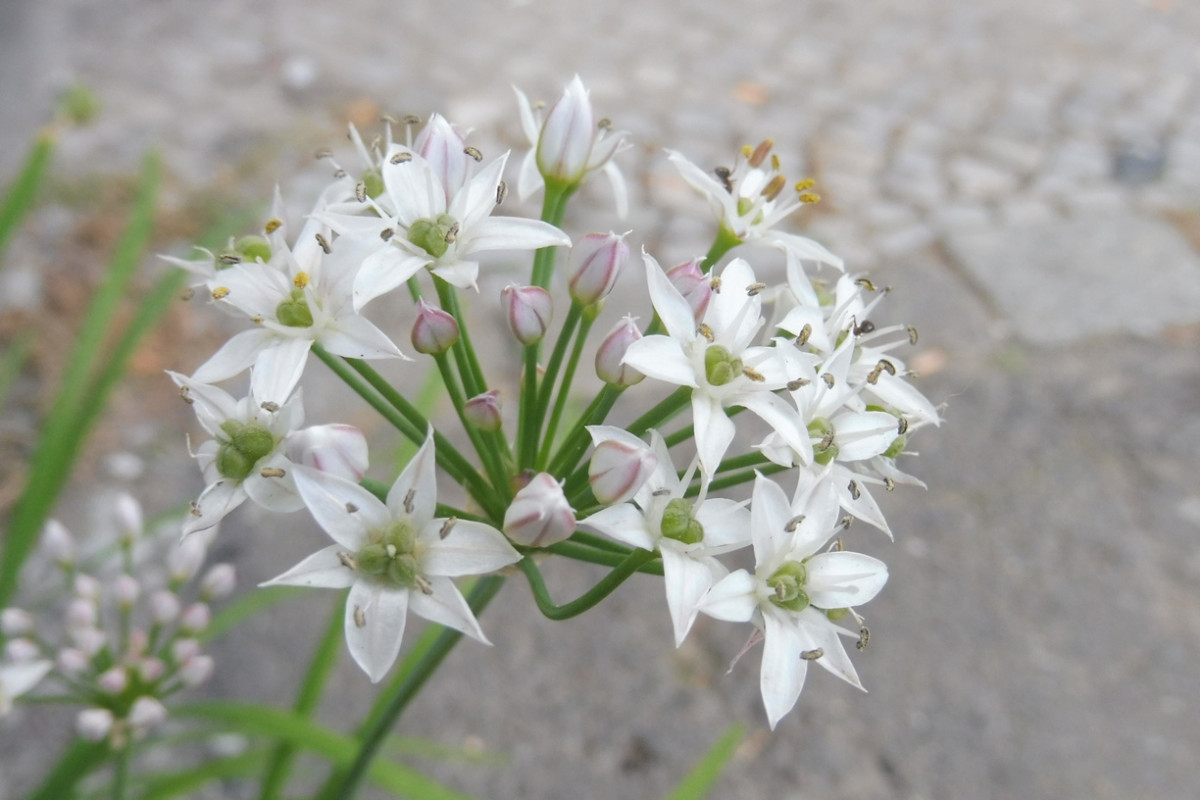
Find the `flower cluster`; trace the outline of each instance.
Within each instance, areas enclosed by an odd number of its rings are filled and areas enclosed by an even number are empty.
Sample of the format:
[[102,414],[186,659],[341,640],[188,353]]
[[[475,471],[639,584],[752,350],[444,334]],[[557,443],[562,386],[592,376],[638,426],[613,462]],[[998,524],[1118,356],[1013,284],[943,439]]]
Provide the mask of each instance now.
[[[754,626],[751,642],[765,640],[760,687],[772,728],[795,704],[811,662],[859,686],[841,637],[867,637],[857,607],[875,598],[888,577],[882,561],[844,549],[845,532],[855,517],[891,534],[871,488],[921,483],[896,466],[916,429],[940,423],[938,411],[911,383],[899,350],[916,343],[915,329],[875,324],[876,305],[887,294],[814,241],[779,229],[782,220],[817,199],[808,180],[790,186],[768,140],[744,151],[736,166],[707,173],[672,151],[667,158],[705,196],[718,219],[708,254],[665,270],[649,253],[641,258],[653,322],[644,329],[626,312],[594,348],[594,372],[605,387],[591,397],[575,397],[574,380],[585,360],[592,326],[606,312],[619,274],[630,264],[629,234],[591,233],[572,239],[562,230],[569,198],[597,171],[608,175],[624,215],[624,182],[614,160],[629,138],[597,118],[582,82],[576,77],[543,116],[518,90],[521,124],[532,148],[519,170],[520,194],[545,190],[542,219],[501,215],[508,153],[489,159],[437,114],[397,142],[391,129],[368,148],[352,127],[360,168],[338,170],[294,239],[289,240],[279,200],[261,234],[231,241],[225,252],[176,263],[196,272],[215,304],[252,322],[189,376],[171,373],[210,438],[195,451],[207,481],[184,532],[210,529],[245,499],[279,512],[305,508],[334,541],[270,583],[348,589],[345,631],[350,654],[374,682],[380,680],[398,657],[408,611],[487,642],[474,613],[452,579],[519,566],[543,612],[558,619],[590,608],[634,571],[662,574],[677,646],[701,614]],[[340,423],[303,428],[298,383],[312,351],[420,449],[390,487],[368,480],[364,434]],[[362,312],[369,305],[394,320],[403,293],[412,298],[411,348],[438,374],[470,452],[460,452],[441,429],[363,359],[407,358]],[[490,254],[534,253],[527,281],[511,281],[496,297],[522,359],[511,371],[475,351],[467,303]],[[539,571],[547,553],[610,565],[613,573],[572,603],[554,604]],[[435,475],[439,468],[467,495],[461,508],[439,502]],[[782,253],[787,279],[769,282],[770,260],[740,247],[762,243]],[[240,400],[214,385],[249,371],[249,386]],[[729,553],[750,547],[755,569],[734,568]],[[655,384],[676,387],[664,400],[647,400]]]
[[175,528],[164,529],[160,535],[145,532],[139,503],[124,493],[115,499],[113,519],[117,540],[105,544],[96,557],[82,557],[74,536],[57,520],[48,521],[42,537],[42,551],[66,584],[66,591],[53,597],[62,607],[57,621],[44,612],[37,597],[29,608],[9,607],[0,612],[0,628],[7,640],[0,672],[0,716],[9,711],[11,701],[45,680],[55,684],[61,699],[83,706],[75,719],[79,735],[92,741],[107,740],[115,750],[166,722],[168,698],[180,690],[204,684],[213,672],[214,659],[203,653],[199,639],[211,621],[210,604],[233,593],[236,573],[230,564],[215,564],[202,571],[209,547],[204,534],[176,543]]

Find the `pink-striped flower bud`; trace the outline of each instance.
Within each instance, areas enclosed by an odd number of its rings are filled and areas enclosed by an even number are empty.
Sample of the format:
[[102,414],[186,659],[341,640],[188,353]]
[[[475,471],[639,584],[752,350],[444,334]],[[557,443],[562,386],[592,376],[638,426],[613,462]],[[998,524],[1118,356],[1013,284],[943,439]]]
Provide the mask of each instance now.
[[308,427],[288,435],[285,451],[289,459],[296,463],[356,482],[361,480],[369,464],[367,441],[363,433],[356,427],[344,424],[329,424]]
[[144,521],[141,505],[132,495],[122,492],[115,497],[113,511],[113,518],[121,544],[130,545],[141,536],[144,526]]
[[116,666],[107,670],[97,677],[96,682],[98,687],[106,693],[114,695],[122,693],[128,687],[128,674],[123,666]]
[[178,618],[181,610],[181,604],[176,594],[166,590],[160,590],[151,595],[149,603],[153,622],[158,625],[163,626],[170,624]]
[[457,322],[452,315],[437,307],[420,300],[418,304],[418,313],[411,332],[411,339],[414,349],[422,354],[439,355],[450,349],[460,338],[460,330]]
[[26,663],[34,661],[40,658],[41,654],[40,648],[31,640],[24,638],[10,639],[5,645],[4,652],[6,659],[15,663]]
[[54,519],[48,519],[44,525],[41,537],[41,546],[45,553],[61,567],[66,568],[74,564],[76,555],[76,545],[73,537],[64,525]]
[[89,655],[80,649],[72,648],[65,648],[58,653],[57,664],[59,671],[68,676],[74,677],[82,674],[91,668],[91,660]]
[[99,742],[105,739],[111,730],[115,721],[113,713],[109,709],[99,708],[89,708],[79,712],[76,718],[76,731],[83,739],[94,742]]
[[198,655],[183,663],[177,674],[184,686],[191,688],[198,686],[206,682],[212,675],[214,668],[214,660],[208,655]]
[[201,581],[200,586],[201,597],[206,601],[222,599],[231,595],[236,586],[236,573],[234,567],[227,563],[219,563],[210,568]]
[[551,322],[553,311],[551,297],[547,291],[537,286],[526,286],[522,287],[511,284],[502,290],[502,297],[509,326],[516,338],[524,345],[531,345],[540,341],[545,334]]
[[464,404],[463,413],[468,422],[477,428],[486,432],[498,431],[502,426],[501,404],[498,390],[490,390],[467,400]]
[[562,97],[549,111],[542,126],[536,149],[536,159],[539,172],[548,180],[556,180],[571,184],[581,180],[588,167],[597,133],[597,122],[586,90],[579,77],[575,76],[565,89]]
[[138,581],[130,575],[122,574],[115,579],[113,585],[113,595],[118,605],[125,609],[131,608],[136,601],[140,591],[140,586]]
[[571,250],[569,265],[570,274],[569,291],[573,300],[581,306],[588,306],[601,300],[609,294],[629,257],[629,249],[624,240],[624,235],[610,234],[589,234],[576,241]]
[[36,624],[33,615],[23,609],[13,608],[6,608],[0,614],[0,632],[9,637],[24,636],[34,631]]
[[545,546],[566,539],[574,533],[576,525],[574,511],[567,501],[560,484],[553,476],[543,472],[535,475],[515,496],[505,515],[503,526],[504,533],[514,542],[531,547]]
[[179,621],[180,629],[187,633],[199,633],[207,628],[211,620],[211,613],[206,603],[195,603],[184,610]]
[[626,388],[641,382],[645,377],[640,371],[623,363],[625,356],[630,345],[643,337],[633,317],[627,315],[620,320],[600,345],[595,358],[595,367],[597,376],[606,383],[619,387]]
[[698,258],[675,266],[666,271],[666,275],[670,281],[687,301],[693,312],[694,317],[697,323],[702,321],[712,295],[712,279],[701,270],[700,266],[702,259]]
[[143,696],[135,700],[131,707],[127,718],[131,727],[138,731],[142,731],[161,724],[167,720],[168,713],[165,707],[155,698],[148,696]]
[[651,448],[635,436],[621,429],[610,426],[589,426],[588,430],[593,440],[595,447],[589,466],[589,482],[595,497],[601,504],[610,505],[624,502],[632,498],[658,466],[658,460]]

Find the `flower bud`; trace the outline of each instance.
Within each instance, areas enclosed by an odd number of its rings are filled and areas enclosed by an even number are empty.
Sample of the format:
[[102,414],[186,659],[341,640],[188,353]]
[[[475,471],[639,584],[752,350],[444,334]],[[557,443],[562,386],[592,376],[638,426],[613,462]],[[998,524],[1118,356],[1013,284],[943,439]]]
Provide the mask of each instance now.
[[126,645],[126,651],[127,657],[132,658],[140,657],[147,651],[149,644],[149,637],[147,632],[141,628],[135,628],[129,631],[128,638]]
[[207,605],[203,603],[194,603],[185,610],[180,618],[180,629],[188,633],[199,633],[207,628],[211,620],[211,616],[210,611]]
[[368,448],[365,436],[358,428],[344,424],[329,424],[309,427],[295,432],[287,437],[285,448],[287,456],[294,463],[312,467],[326,473],[350,480],[356,483],[361,480],[368,466]]
[[127,688],[128,684],[128,676],[124,667],[118,666],[107,670],[97,677],[96,682],[99,688],[106,693],[114,695],[119,694]]
[[66,568],[74,564],[76,552],[75,540],[63,524],[54,519],[48,519],[44,525],[41,538],[41,545],[47,555],[61,567]]
[[79,649],[71,648],[65,648],[58,653],[57,663],[59,671],[68,676],[78,676],[91,668],[91,660],[88,654]]
[[178,670],[178,676],[183,684],[189,688],[198,686],[206,682],[212,674],[214,667],[214,661],[210,656],[200,655],[186,661]]
[[504,304],[508,323],[515,337],[524,345],[536,344],[545,335],[552,318],[552,300],[548,292],[540,287],[532,286],[521,287],[511,284],[502,290],[502,300]]
[[536,151],[536,159],[539,171],[548,180],[557,180],[570,184],[579,182],[587,169],[597,132],[596,121],[587,91],[577,75],[567,86],[562,97],[549,111],[541,129]]
[[490,390],[467,400],[464,404],[463,413],[469,423],[486,432],[494,432],[499,430],[502,424],[501,407],[498,390]]
[[128,723],[137,730],[144,730],[161,724],[167,720],[168,713],[165,707],[155,698],[148,696],[143,696],[135,700],[130,709],[128,716]]
[[68,605],[66,615],[66,622],[68,629],[73,631],[91,629],[96,627],[98,619],[97,609],[93,601],[82,598],[77,598]]
[[144,525],[142,509],[139,503],[132,495],[122,492],[116,496],[114,503],[113,516],[120,541],[124,545],[130,545],[136,541],[142,533]]
[[170,624],[179,616],[181,609],[180,602],[176,594],[166,590],[160,590],[151,595],[149,604],[152,618],[155,624],[161,626]]
[[589,466],[589,482],[595,497],[601,504],[612,505],[630,500],[657,467],[658,459],[650,448],[631,434],[619,429],[602,426],[589,426],[588,430],[596,445]]
[[96,628],[81,628],[68,631],[73,644],[89,656],[94,656],[108,645],[107,637],[104,632]]
[[236,573],[234,567],[227,563],[220,563],[210,568],[201,581],[200,587],[201,597],[207,601],[222,599],[229,596],[233,591],[236,585]]
[[36,628],[36,623],[33,615],[23,609],[13,608],[6,608],[0,614],[0,632],[9,637],[22,636],[29,634]]
[[623,360],[630,345],[643,337],[632,317],[627,315],[621,319],[600,345],[595,358],[595,367],[597,376],[607,383],[622,388],[633,386],[643,380],[645,376],[633,367],[623,364]]
[[457,322],[452,315],[437,307],[420,300],[418,304],[418,314],[412,329],[411,338],[414,349],[422,354],[439,355],[450,349],[460,338],[460,330]]
[[83,574],[75,575],[73,582],[73,589],[74,593],[78,598],[88,600],[94,603],[99,601],[102,591],[102,587],[99,581],[95,578],[89,575]]
[[152,683],[160,679],[166,673],[166,665],[161,659],[155,658],[146,658],[138,662],[137,667],[138,674],[143,683]]
[[576,241],[571,250],[569,265],[570,274],[569,291],[574,301],[582,306],[588,306],[606,297],[611,291],[629,256],[629,248],[624,242],[624,235],[610,234],[589,234]]
[[426,161],[440,179],[447,195],[447,201],[455,195],[464,184],[466,180],[469,156],[465,154],[465,141],[444,117],[435,113],[430,118],[413,143],[413,147]]
[[23,638],[15,638],[7,642],[4,649],[5,655],[9,661],[25,663],[37,660],[41,654],[39,647],[31,640]]
[[503,526],[504,533],[516,543],[533,547],[545,546],[565,539],[573,535],[576,525],[574,511],[567,502],[560,484],[553,476],[543,472],[535,475],[515,496],[505,515]]
[[173,583],[184,583],[192,579],[197,573],[207,554],[207,546],[204,540],[193,535],[184,539],[170,551],[167,558],[168,572],[170,579]]
[[703,320],[707,308],[712,294],[712,279],[701,270],[700,266],[702,259],[697,258],[673,267],[666,272],[667,277],[689,304],[692,309],[694,317],[697,323]]
[[111,711],[103,708],[91,708],[80,711],[76,718],[76,731],[83,738],[89,741],[98,742],[106,738],[111,730],[115,720]]
[[193,638],[181,638],[172,643],[171,651],[172,657],[177,664],[181,664],[195,657],[200,654],[201,650],[199,641]]
[[138,581],[130,575],[121,574],[115,579],[113,585],[113,594],[119,606],[126,609],[131,608],[136,601],[139,594],[140,588]]

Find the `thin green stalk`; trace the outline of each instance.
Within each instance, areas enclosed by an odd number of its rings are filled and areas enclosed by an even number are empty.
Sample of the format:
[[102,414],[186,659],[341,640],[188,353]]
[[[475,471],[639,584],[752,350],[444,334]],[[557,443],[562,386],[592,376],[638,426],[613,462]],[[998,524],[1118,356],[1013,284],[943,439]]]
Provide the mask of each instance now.
[[[352,800],[360,788],[375,757],[402,713],[453,648],[464,637],[461,632],[451,629],[444,629],[420,661],[388,700],[385,710],[362,736],[362,743],[355,760],[345,773],[333,775],[321,797],[327,800]],[[505,581],[503,577],[493,575],[482,579],[475,585],[467,599],[472,612],[477,616],[495,596]]]
[[[569,199],[577,185],[567,185],[550,180],[546,181],[541,220],[560,228]],[[548,290],[552,275],[557,247],[549,246],[538,250],[535,255],[531,276],[531,284]]]
[[465,390],[469,397],[473,397],[486,390],[487,383],[470,338],[469,327],[460,307],[455,288],[441,278],[434,276],[434,283],[442,309],[452,315],[459,325],[459,339],[452,348]]
[[[765,465],[758,469],[747,470],[715,479],[708,484],[708,492],[714,492],[754,480],[756,474],[769,475],[785,471],[792,468],[772,463]],[[699,481],[691,483],[684,496],[691,497],[698,495],[701,485]]]
[[577,325],[582,317],[582,309],[573,301],[560,331],[550,358],[546,366],[537,401],[538,419],[544,419],[550,404],[550,399],[562,361]]
[[114,754],[114,775],[110,795],[113,800],[124,800],[128,783],[129,765],[131,754],[131,748],[128,744]]
[[[587,563],[593,563],[605,566],[616,567],[624,563],[629,554],[594,548],[572,541],[568,540],[549,545],[542,549],[556,555]],[[637,572],[653,575],[663,576],[662,562],[655,559],[638,567]]]
[[597,395],[577,421],[551,461],[548,471],[555,475],[561,475],[572,469],[587,448],[591,438],[586,428],[591,425],[601,424],[622,393],[624,389],[607,384]]
[[508,476],[500,459],[500,455],[494,447],[495,441],[487,442],[484,438],[486,434],[468,421],[464,413],[465,398],[447,354],[443,353],[434,357],[445,388],[451,399],[461,424],[482,462],[495,490],[505,495],[509,488]]
[[56,142],[54,127],[47,127],[41,131],[35,139],[20,173],[7,190],[0,207],[0,254],[2,254],[8,239],[26,214],[32,209],[38,188],[41,184],[49,164]]
[[577,530],[570,538],[571,541],[586,545],[593,548],[607,550],[627,555],[633,550],[629,547],[601,536],[596,535]]
[[524,365],[524,376],[520,396],[520,402],[518,434],[518,467],[522,470],[532,468],[537,451],[540,432],[540,421],[537,416],[538,356],[538,346],[534,344],[525,347],[523,355]]
[[67,747],[54,767],[49,770],[43,782],[27,800],[62,800],[73,795],[74,787],[102,763],[110,751],[108,742],[91,742],[78,738]]
[[558,391],[554,407],[545,434],[541,452],[539,456],[539,464],[543,466],[548,462],[555,438],[560,420],[568,398],[574,375],[581,357],[584,345],[593,320],[585,317],[579,328],[568,364]]
[[518,563],[528,580],[536,603],[540,611],[547,617],[554,620],[563,620],[582,614],[596,605],[609,595],[641,566],[656,557],[653,552],[636,549],[606,576],[590,589],[575,600],[562,605],[556,605],[550,597],[540,570],[529,556],[524,558]]
[[[293,706],[297,714],[309,718],[315,713],[324,689],[340,654],[340,643],[344,633],[344,609],[340,603],[335,603],[329,621],[312,659]],[[272,749],[261,785],[260,800],[276,800],[280,795],[288,779],[297,750],[293,742],[281,741]]]
[[718,231],[713,243],[700,266],[702,272],[708,273],[730,249],[742,243],[741,239],[722,224]]

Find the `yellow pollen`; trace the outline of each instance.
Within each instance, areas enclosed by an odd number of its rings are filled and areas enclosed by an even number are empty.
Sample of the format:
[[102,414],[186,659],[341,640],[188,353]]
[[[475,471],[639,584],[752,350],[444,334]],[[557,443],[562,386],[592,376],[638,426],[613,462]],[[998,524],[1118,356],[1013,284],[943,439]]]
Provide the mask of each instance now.
[[212,300],[221,300],[230,294],[230,288],[221,286],[213,289],[211,293]]
[[264,226],[264,231],[268,234],[272,233],[280,228],[284,224],[282,219],[277,217],[273,217],[267,221]]
[[771,154],[771,163],[773,171],[779,171],[781,167],[781,162],[777,154]]
[[741,152],[742,156],[748,159],[752,156],[753,150],[750,145],[743,145]]
[[303,271],[299,271],[293,280],[293,283],[296,288],[303,288],[307,286],[309,282],[309,277],[307,273]]
[[820,201],[820,195],[810,192],[804,192],[799,195],[800,202],[807,204],[814,204]]
[[802,192],[815,186],[815,180],[809,178],[798,181],[794,187],[797,192]]

